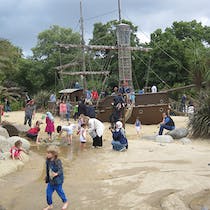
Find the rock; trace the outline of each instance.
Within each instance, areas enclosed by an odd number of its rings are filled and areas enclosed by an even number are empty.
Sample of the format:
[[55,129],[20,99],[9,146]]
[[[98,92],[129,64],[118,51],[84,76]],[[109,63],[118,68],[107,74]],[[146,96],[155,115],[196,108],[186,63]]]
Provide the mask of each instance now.
[[30,128],[29,126],[25,125],[16,124],[12,124],[6,121],[5,121],[3,122],[2,123],[2,127],[6,129],[10,137],[12,136],[25,135]]
[[159,135],[157,136],[156,136],[155,140],[156,142],[165,143],[170,143],[174,142],[173,138],[169,135]]
[[18,130],[19,134],[26,134],[27,132],[30,128],[28,125],[26,125],[14,124],[14,128],[15,126],[17,130]]
[[0,126],[0,136],[3,136],[7,138],[9,137],[9,135],[8,131],[4,128]]
[[179,140],[181,141],[180,142],[184,144],[191,144],[193,142],[188,138],[183,138]]
[[6,210],[6,208],[4,208],[1,204],[0,206],[0,210]]
[[166,134],[169,135],[173,137],[175,139],[180,139],[186,137],[189,133],[188,129],[184,128],[178,128],[176,129],[175,129],[171,131],[170,131]]
[[4,136],[0,136],[0,149],[4,152],[9,152],[10,149],[12,145],[13,144],[9,142]]
[[22,145],[24,149],[28,151],[30,148],[30,142],[27,140],[18,136],[11,136],[13,137],[9,137],[8,140],[8,141],[12,143],[13,146],[15,142],[19,140],[21,140],[23,144],[24,145]]
[[156,137],[157,136],[143,136],[142,139],[147,140],[154,141]]

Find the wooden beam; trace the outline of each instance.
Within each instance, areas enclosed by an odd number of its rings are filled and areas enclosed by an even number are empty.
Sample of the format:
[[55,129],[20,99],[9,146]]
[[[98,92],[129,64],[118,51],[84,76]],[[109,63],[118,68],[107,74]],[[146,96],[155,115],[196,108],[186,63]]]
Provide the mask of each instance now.
[[60,70],[65,69],[69,67],[79,66],[79,63],[75,62],[74,63],[70,63],[63,65],[55,67],[55,69]]
[[60,47],[67,48],[65,49],[74,48],[85,48],[91,50],[117,50],[121,49],[133,51],[144,51],[146,52],[152,49],[152,48],[135,47],[127,47],[113,46],[97,45],[84,45],[68,44],[56,44]]
[[60,72],[60,74],[65,75],[73,75],[71,76],[80,75],[109,75],[110,72],[108,71],[87,71],[83,72],[84,71],[80,72]]

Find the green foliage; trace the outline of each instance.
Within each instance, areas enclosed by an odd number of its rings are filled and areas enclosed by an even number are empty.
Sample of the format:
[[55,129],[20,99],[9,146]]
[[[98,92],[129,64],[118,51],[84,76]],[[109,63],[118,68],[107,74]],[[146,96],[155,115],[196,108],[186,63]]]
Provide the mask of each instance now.
[[12,111],[18,111],[22,109],[23,105],[21,101],[13,101],[10,105]]
[[48,91],[44,91],[43,90],[39,91],[36,95],[35,94],[33,98],[34,98],[37,110],[38,109],[47,108],[48,103],[50,96],[50,92]]
[[57,43],[72,44],[79,44],[80,42],[80,35],[77,33],[75,33],[70,29],[63,28],[56,25],[49,27],[51,28],[42,32],[38,35],[38,42],[36,46],[32,49],[33,53],[34,54],[32,58],[36,64],[36,67],[31,71],[38,74],[41,80],[42,85],[41,86],[42,89],[50,89],[54,86],[55,74],[55,67],[60,65],[61,64],[66,64],[74,60],[76,56],[77,57],[80,58],[80,50],[78,49],[71,49],[67,50],[65,49],[61,49],[55,44]]
[[8,79],[14,81],[15,75],[17,74],[18,70],[18,66],[19,58],[20,60],[22,54],[21,50],[13,45],[7,40],[4,39],[0,39],[0,84],[6,79]]
[[192,135],[192,136],[197,138],[198,137],[210,138],[210,98],[209,96],[205,98],[202,98],[202,103],[199,104],[198,110],[194,115],[194,116],[191,121],[189,125],[191,129]]
[[[145,85],[146,79],[146,71],[148,68],[149,62],[151,63],[150,67],[151,67],[149,78],[149,86],[156,84],[159,88],[164,88],[165,84],[167,84],[171,87],[173,87],[178,83],[186,85],[194,83],[199,84],[204,81],[204,77],[205,73],[208,68],[206,58],[210,56],[207,53],[208,49],[205,44],[210,42],[206,33],[210,31],[209,27],[203,27],[201,23],[198,23],[194,20],[190,22],[174,22],[170,28],[166,28],[165,31],[158,29],[151,34],[151,41],[148,45],[153,49],[148,53],[135,53],[134,70],[137,80],[140,84],[141,87]],[[151,56],[151,62],[149,60]]]

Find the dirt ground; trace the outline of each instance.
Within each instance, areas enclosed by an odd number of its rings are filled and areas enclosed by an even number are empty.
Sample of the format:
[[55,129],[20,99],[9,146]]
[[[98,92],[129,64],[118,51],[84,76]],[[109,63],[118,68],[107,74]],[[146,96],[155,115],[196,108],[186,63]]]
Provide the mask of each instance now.
[[[62,147],[60,155],[63,163],[65,175],[64,189],[68,197],[70,205],[68,209],[77,210],[125,210],[129,209],[136,210],[186,210],[190,209],[195,210],[200,210],[203,206],[210,210],[210,166],[207,165],[210,161],[210,143],[205,140],[194,140],[192,144],[183,145],[179,142],[164,144],[144,139],[144,136],[152,136],[157,134],[159,125],[143,126],[141,139],[137,137],[134,125],[126,125],[126,131],[129,142],[129,149],[125,152],[114,152],[111,148],[111,137],[107,123],[104,138],[104,147],[101,149],[91,149],[91,141],[89,141],[87,151],[80,151],[78,136],[75,135],[71,146]],[[30,160],[21,170],[0,179],[0,203],[6,210],[39,210],[46,206],[45,195],[44,171],[45,155],[45,147],[32,143],[32,150],[30,154]],[[10,122],[23,123],[24,112],[13,112],[4,118]],[[187,125],[187,117],[174,117],[176,127],[182,127]],[[55,193],[54,198],[54,210],[61,209],[62,204],[57,195]],[[42,137],[46,139],[47,135],[43,132],[45,125],[42,125]],[[35,120],[42,119],[43,114],[37,114]],[[56,126],[60,123],[60,119],[56,119]]]

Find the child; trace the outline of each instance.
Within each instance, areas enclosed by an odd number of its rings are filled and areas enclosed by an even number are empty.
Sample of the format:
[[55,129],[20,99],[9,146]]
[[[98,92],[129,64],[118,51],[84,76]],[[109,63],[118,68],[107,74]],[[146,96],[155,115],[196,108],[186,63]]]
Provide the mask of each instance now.
[[11,156],[11,157],[14,161],[16,159],[23,160],[21,153],[22,151],[26,153],[27,153],[22,147],[22,143],[19,139],[18,141],[16,141],[13,147],[12,146],[10,150]]
[[60,117],[62,121],[64,120],[67,112],[67,107],[65,102],[63,100],[60,104],[59,109],[60,113]]
[[49,133],[48,134],[49,139],[47,140],[52,141],[52,134],[55,130],[54,125],[54,118],[52,114],[50,113],[52,112],[47,112],[46,115],[46,125],[45,132]]
[[138,117],[135,122],[136,131],[138,136],[139,138],[140,136],[141,123],[139,119]]
[[61,160],[59,159],[58,158],[58,147],[53,145],[52,145],[47,148],[46,166],[46,184],[47,182],[46,196],[48,206],[43,210],[49,210],[53,208],[52,201],[52,195],[55,190],[63,202],[63,205],[62,210],[67,209],[68,205],[67,199],[64,192],[62,188],[62,186],[64,179],[62,164]]
[[26,136],[33,140],[35,140],[37,144],[40,143],[40,138],[39,140],[38,134],[40,130],[40,124],[42,124],[42,122],[38,121],[36,121],[36,123],[34,127],[29,129],[27,132]]
[[69,125],[67,126],[57,126],[57,133],[59,133],[59,138],[64,130],[65,132],[66,130],[67,136],[67,142],[70,146],[72,142],[72,138],[73,132],[76,127],[76,125],[74,124],[69,123]]
[[86,138],[87,134],[86,136],[87,131],[86,124],[82,123],[84,124],[81,124],[80,133],[80,147],[82,151],[85,147],[86,141],[87,136]]

